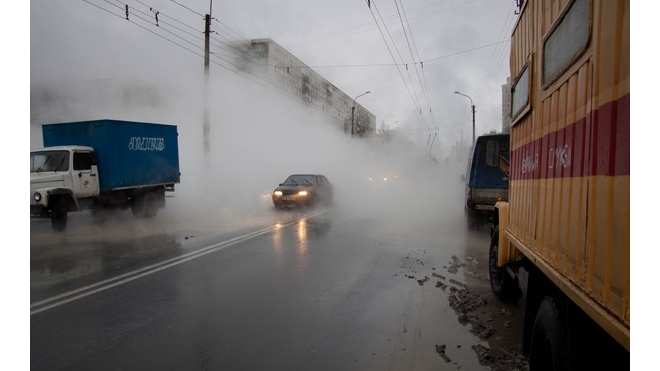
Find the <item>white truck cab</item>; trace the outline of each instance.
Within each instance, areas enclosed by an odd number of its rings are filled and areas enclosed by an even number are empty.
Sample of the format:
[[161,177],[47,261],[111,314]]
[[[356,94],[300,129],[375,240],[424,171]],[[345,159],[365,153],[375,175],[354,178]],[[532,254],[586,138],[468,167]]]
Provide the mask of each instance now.
[[66,212],[71,211],[80,211],[79,200],[88,197],[98,196],[100,192],[96,156],[93,148],[84,146],[59,146],[30,150],[30,211],[32,216],[46,216],[51,217],[54,229],[63,228],[66,224]]

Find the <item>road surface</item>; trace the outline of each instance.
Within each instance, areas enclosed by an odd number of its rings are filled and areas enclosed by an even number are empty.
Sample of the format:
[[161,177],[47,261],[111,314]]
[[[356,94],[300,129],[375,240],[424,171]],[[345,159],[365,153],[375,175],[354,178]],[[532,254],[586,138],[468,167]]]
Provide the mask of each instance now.
[[510,368],[519,357],[515,348],[520,345],[522,313],[518,306],[499,303],[491,294],[487,279],[488,232],[467,232],[459,200],[448,203],[457,209],[447,212],[424,200],[411,200],[409,211],[387,208],[366,211],[338,201],[333,207],[279,212],[267,206],[258,218],[232,221],[206,218],[179,220],[164,212],[153,219],[136,221],[128,211],[98,225],[87,213],[71,213],[67,233],[53,233],[47,220],[31,221],[31,272],[30,361],[32,370],[430,370],[486,370]]

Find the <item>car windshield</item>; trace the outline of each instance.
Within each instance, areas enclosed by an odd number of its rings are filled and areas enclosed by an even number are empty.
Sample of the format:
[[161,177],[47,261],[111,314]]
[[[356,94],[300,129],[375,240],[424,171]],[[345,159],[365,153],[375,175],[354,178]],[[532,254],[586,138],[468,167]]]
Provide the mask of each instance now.
[[68,171],[69,165],[69,151],[50,151],[30,152],[30,172],[32,173],[44,171]]
[[316,183],[315,178],[312,176],[299,175],[295,175],[287,178],[285,182],[282,184],[287,185],[315,185]]

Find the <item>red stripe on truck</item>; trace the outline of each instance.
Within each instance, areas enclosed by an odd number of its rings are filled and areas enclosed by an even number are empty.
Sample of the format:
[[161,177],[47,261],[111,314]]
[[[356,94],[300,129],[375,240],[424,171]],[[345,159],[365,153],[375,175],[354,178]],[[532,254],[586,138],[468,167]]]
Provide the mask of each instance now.
[[[613,176],[630,175],[630,95],[627,94],[618,100],[606,103],[586,117],[579,120],[559,130],[547,134],[510,152],[510,173],[512,181],[519,180],[545,179],[593,176],[598,175]],[[589,141],[592,136],[594,141]]]

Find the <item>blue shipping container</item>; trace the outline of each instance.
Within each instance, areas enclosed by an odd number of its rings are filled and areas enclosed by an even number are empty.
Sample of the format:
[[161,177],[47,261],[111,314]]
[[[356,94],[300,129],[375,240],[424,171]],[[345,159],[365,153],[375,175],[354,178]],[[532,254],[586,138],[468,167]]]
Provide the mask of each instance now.
[[173,125],[133,122],[103,119],[103,120],[52,124],[44,124],[42,128],[44,147],[77,145],[93,147],[97,155],[100,187],[102,191],[125,188],[180,183],[177,127]]

